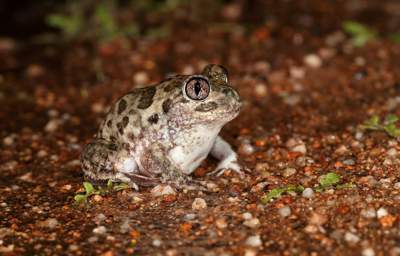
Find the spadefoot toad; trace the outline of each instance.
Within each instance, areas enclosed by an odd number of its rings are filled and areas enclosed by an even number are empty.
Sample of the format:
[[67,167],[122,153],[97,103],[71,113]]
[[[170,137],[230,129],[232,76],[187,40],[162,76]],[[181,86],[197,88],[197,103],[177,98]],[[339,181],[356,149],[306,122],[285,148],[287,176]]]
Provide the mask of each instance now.
[[117,100],[108,113],[94,140],[85,147],[81,155],[81,163],[86,179],[93,181],[105,181],[109,180],[128,183],[132,188],[138,189],[138,186],[147,186],[161,183],[186,184],[189,176],[201,163],[210,154],[220,161],[215,171],[218,174],[228,168],[241,174],[241,169],[237,162],[237,156],[228,143],[218,135],[222,127],[237,116],[240,110],[241,104],[238,93],[228,85],[228,77],[226,69],[219,65],[210,64],[205,67],[201,74],[191,75],[178,75],[172,76],[157,85],[133,90]]

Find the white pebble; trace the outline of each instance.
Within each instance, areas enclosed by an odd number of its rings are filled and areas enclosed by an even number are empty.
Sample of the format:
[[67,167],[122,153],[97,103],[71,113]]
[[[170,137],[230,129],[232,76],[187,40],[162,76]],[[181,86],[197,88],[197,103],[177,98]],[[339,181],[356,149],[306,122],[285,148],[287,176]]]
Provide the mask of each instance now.
[[382,207],[378,209],[377,212],[377,217],[379,218],[384,217],[388,215],[388,211],[384,208]]
[[291,210],[289,206],[285,206],[281,208],[278,211],[278,213],[281,215],[279,216],[286,217],[287,217],[291,215]]
[[41,222],[40,226],[45,227],[51,229],[52,229],[56,228],[59,224],[58,220],[54,218],[50,218],[46,220],[42,222]]
[[184,219],[188,221],[189,220],[194,220],[196,218],[196,214],[192,213],[189,213],[185,215],[184,218]]
[[285,177],[289,177],[295,174],[296,174],[297,170],[294,168],[286,168],[283,172],[283,176]]
[[134,83],[138,85],[143,85],[147,83],[149,79],[149,78],[146,72],[141,71],[134,74],[133,79]]
[[260,222],[258,218],[253,218],[246,220],[242,223],[246,226],[251,228],[255,228],[259,226],[260,226]]
[[99,227],[94,228],[92,232],[99,235],[104,235],[107,231],[106,227],[102,226],[97,226]]
[[302,196],[306,198],[312,198],[314,196],[314,192],[312,188],[305,188],[303,192],[302,191]]
[[[251,249],[246,249],[244,255],[245,256],[256,256],[257,254],[257,253],[255,250]],[[229,253],[228,255],[230,255]]]
[[361,210],[360,214],[365,218],[374,218],[376,217],[376,213],[375,209],[371,207],[372,208],[368,208]]
[[51,133],[56,131],[59,127],[61,123],[62,122],[58,119],[51,119],[46,125],[44,129],[46,130],[44,131]]
[[10,145],[14,144],[14,137],[12,136],[8,136],[4,138],[3,137],[3,141],[4,145],[8,146],[12,146]]
[[395,190],[396,189],[400,189],[400,182],[396,182],[394,185]]
[[202,198],[195,198],[192,204],[192,209],[195,210],[200,210],[205,209],[207,208],[207,204],[205,200]]
[[314,68],[319,68],[322,64],[321,58],[318,55],[314,54],[309,54],[304,57],[304,61],[307,66]]
[[158,239],[154,239],[152,242],[152,245],[155,247],[160,247],[162,245],[162,241]]
[[155,197],[163,196],[165,195],[176,194],[175,190],[169,185],[164,185],[160,184],[160,185],[155,186],[151,191],[152,196]]
[[388,156],[392,157],[396,157],[398,154],[397,150],[394,148],[389,149],[386,153]]
[[246,212],[242,214],[243,219],[247,220],[252,218],[253,217],[251,213],[250,212]]
[[262,245],[262,241],[259,235],[253,235],[255,236],[251,236],[247,238],[245,244],[252,247],[258,247]]
[[346,232],[345,235],[345,237],[344,237],[347,242],[352,243],[358,243],[360,240],[360,238],[356,235],[350,232]]
[[268,91],[266,85],[259,83],[260,84],[256,84],[254,89],[255,93],[258,97],[265,97],[268,93]]
[[362,255],[363,256],[375,256],[375,253],[373,249],[371,248],[365,248],[364,250],[363,248]]

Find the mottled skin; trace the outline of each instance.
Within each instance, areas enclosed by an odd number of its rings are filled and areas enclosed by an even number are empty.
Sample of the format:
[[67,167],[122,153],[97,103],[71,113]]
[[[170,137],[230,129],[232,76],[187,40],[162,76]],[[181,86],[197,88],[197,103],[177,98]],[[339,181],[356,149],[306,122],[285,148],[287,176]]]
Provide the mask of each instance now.
[[[236,155],[227,142],[217,135],[222,127],[238,115],[241,105],[238,93],[228,85],[226,69],[218,65],[207,65],[201,74],[191,76],[177,75],[169,78],[154,86],[136,89],[120,98],[112,107],[101,126],[94,141],[86,146],[81,155],[82,167],[86,178],[95,181],[104,181],[108,180],[126,182],[138,190],[138,185],[145,186],[161,183],[185,184],[189,176],[210,153],[221,162],[215,170],[219,173],[228,168],[240,173]],[[194,100],[191,96],[200,98]]]

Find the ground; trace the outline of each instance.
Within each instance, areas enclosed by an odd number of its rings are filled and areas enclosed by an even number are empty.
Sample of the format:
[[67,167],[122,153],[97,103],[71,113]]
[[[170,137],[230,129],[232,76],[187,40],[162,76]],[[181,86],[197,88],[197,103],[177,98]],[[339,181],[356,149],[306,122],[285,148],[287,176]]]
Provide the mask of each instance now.
[[[395,1],[280,1],[266,1],[254,7],[231,3],[221,7],[220,20],[226,21],[222,27],[199,20],[186,23],[176,18],[170,36],[159,39],[116,40],[100,43],[38,44],[22,40],[1,38],[0,43],[0,139],[0,254],[11,255],[337,255],[400,255],[400,181],[399,140],[385,132],[364,130],[360,125],[374,115],[400,114],[400,46],[386,38],[400,18],[395,11],[400,5]],[[207,191],[182,191],[156,198],[149,187],[138,192],[128,189],[90,197],[86,203],[77,204],[73,197],[82,190],[83,177],[78,159],[83,146],[90,141],[110,104],[124,93],[136,87],[156,83],[169,73],[191,73],[199,71],[206,63],[220,63],[229,69],[231,85],[238,90],[243,102],[242,113],[222,130],[222,136],[230,142],[238,153],[242,165],[248,170],[244,179],[229,171],[219,177],[205,175],[216,166],[215,160],[209,159],[195,172],[194,179],[205,181]],[[343,32],[342,25],[345,20],[356,20],[374,25],[380,33],[376,39],[361,47],[354,46],[349,35]],[[289,185],[302,186],[297,192],[288,192],[268,201],[264,196]],[[335,173],[341,177],[331,186],[319,186],[327,173]]]

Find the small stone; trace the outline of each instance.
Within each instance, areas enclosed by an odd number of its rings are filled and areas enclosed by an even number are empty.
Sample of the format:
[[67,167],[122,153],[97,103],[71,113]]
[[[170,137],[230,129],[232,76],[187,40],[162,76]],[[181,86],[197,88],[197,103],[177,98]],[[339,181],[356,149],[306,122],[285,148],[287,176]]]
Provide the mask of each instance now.
[[207,208],[207,204],[205,200],[202,198],[195,198],[192,204],[192,209],[195,210],[202,210]]
[[106,234],[107,231],[106,227],[102,226],[97,226],[99,227],[94,228],[92,232],[99,235],[103,235]]
[[162,241],[158,239],[154,239],[152,242],[152,245],[155,247],[160,247],[162,245]]
[[289,177],[295,174],[296,174],[297,170],[294,168],[286,168],[283,172],[283,176],[285,177]]
[[300,67],[291,67],[289,71],[291,77],[297,79],[303,79],[305,75],[305,71],[304,68]]
[[61,124],[61,121],[58,119],[51,119],[46,125],[44,129],[45,129],[45,131],[50,133],[54,132],[58,129]]
[[100,195],[95,195],[94,194],[93,199],[95,202],[99,202],[103,200],[103,197]]
[[345,242],[346,241],[349,243],[354,243],[354,244],[359,242],[360,240],[359,236],[356,235],[350,232],[346,232],[344,238],[345,238]]
[[351,166],[355,165],[355,160],[353,159],[345,159],[343,162],[344,165]]
[[169,185],[165,185],[161,184],[156,186],[151,190],[152,197],[158,197],[166,195],[172,195],[176,194],[175,190]]
[[135,73],[133,77],[133,80],[135,84],[139,85],[143,85],[147,84],[147,83],[149,80],[149,78],[146,72],[141,71],[136,73]]
[[130,225],[130,221],[127,217],[122,223],[120,226],[120,232],[123,234],[128,233],[131,229]]
[[6,146],[10,146],[14,144],[14,136],[8,136],[4,138],[3,139],[3,144]]
[[256,96],[261,97],[259,98],[267,96],[268,92],[267,87],[265,84],[259,83],[257,84],[256,84],[254,88],[254,93],[255,91]]
[[54,218],[50,218],[46,220],[39,223],[39,226],[42,227],[52,229],[56,228],[59,224],[58,220]]
[[304,57],[304,63],[310,67],[313,68],[318,68],[322,65],[322,61],[320,57],[318,55],[314,54],[309,54]]
[[102,222],[108,218],[102,213],[98,214],[96,217],[96,221],[98,222]]
[[327,222],[327,216],[321,214],[316,212],[313,212],[309,220],[309,223],[315,225],[320,226]]
[[244,155],[250,155],[254,153],[255,149],[249,142],[245,142],[240,145],[238,150],[239,154]]
[[397,150],[394,148],[389,149],[386,153],[388,155],[386,156],[395,157],[399,154],[398,153]]
[[68,246],[68,250],[74,252],[74,251],[78,251],[79,249],[78,245],[74,244],[72,244]]
[[301,139],[291,138],[286,142],[286,146],[290,151],[294,152],[298,152],[304,154],[306,154],[307,151],[306,147],[304,143]]
[[375,256],[375,253],[373,249],[371,248],[366,248],[362,250],[362,256]]
[[302,196],[306,198],[310,198],[314,197],[314,192],[312,188],[305,188],[302,193]]
[[376,214],[378,218],[380,218],[384,217],[388,215],[388,211],[384,208],[382,207],[377,210],[377,214]]
[[215,222],[215,223],[217,227],[217,228],[221,229],[225,229],[228,225],[226,221],[226,219],[221,217],[222,218],[218,218]]
[[396,182],[393,187],[395,188],[393,189],[400,189],[400,182]]
[[262,241],[259,235],[253,235],[255,236],[251,236],[246,239],[245,244],[252,247],[258,247],[262,245]]
[[279,215],[282,217],[287,217],[291,215],[291,210],[289,206],[285,206],[281,208],[278,211]]
[[253,217],[251,213],[250,212],[246,212],[242,214],[242,217],[244,220],[248,220],[252,218]]
[[371,208],[362,209],[360,213],[360,215],[364,217],[365,218],[374,218],[376,217],[376,213],[375,209],[371,207]]
[[184,219],[188,221],[193,220],[196,218],[196,214],[192,213],[189,213],[185,215],[184,218]]
[[260,226],[260,222],[258,218],[253,218],[246,220],[242,223],[246,226],[250,228],[255,228],[259,226]]
[[339,155],[343,155],[348,153],[349,152],[348,148],[344,145],[340,145],[335,151],[334,154]]
[[255,250],[251,249],[246,249],[244,255],[245,256],[257,256],[257,252]]

